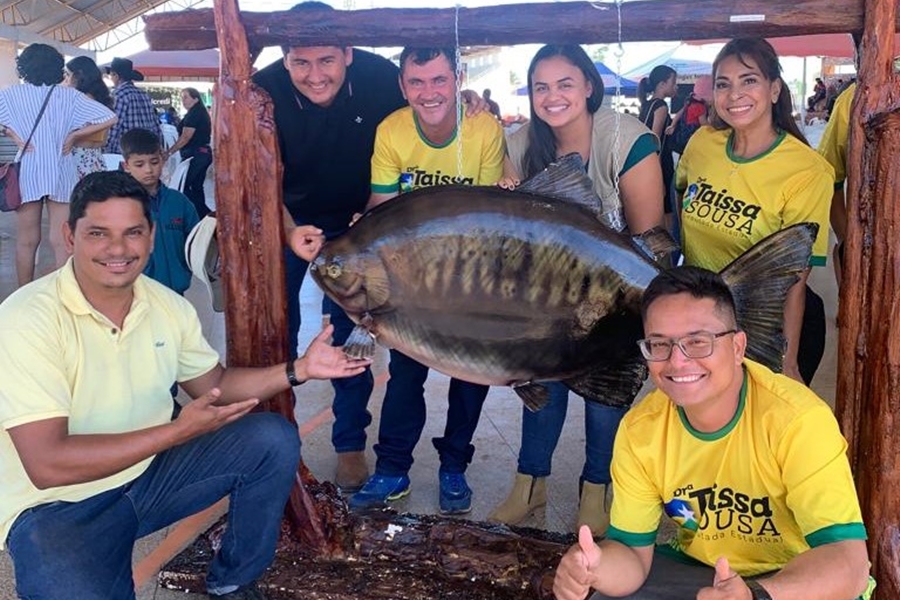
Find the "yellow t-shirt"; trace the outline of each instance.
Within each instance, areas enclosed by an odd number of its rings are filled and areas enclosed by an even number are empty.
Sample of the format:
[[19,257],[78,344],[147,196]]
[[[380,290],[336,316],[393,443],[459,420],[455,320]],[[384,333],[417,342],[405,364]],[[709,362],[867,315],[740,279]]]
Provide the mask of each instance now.
[[867,539],[846,452],[847,445],[830,408],[807,387],[747,359],[738,409],[732,421],[717,433],[701,433],[692,428],[683,413],[658,389],[632,408],[623,418],[615,442],[612,471],[615,493],[608,537],[633,547],[653,545],[663,512],[679,525],[673,546],[677,551],[711,567],[721,555],[728,557],[731,568],[744,577],[781,569],[790,559],[812,547],[848,539]]
[[822,156],[789,134],[782,133],[768,152],[752,159],[742,159],[731,154],[731,130],[720,131],[707,126],[697,131],[691,138],[677,168],[675,186],[682,198],[683,249],[686,264],[700,266],[717,272],[762,239],[791,225],[803,222],[814,222],[820,225],[810,261],[814,267],[826,264],[830,204],[833,193],[834,171]]
[[842,92],[835,101],[829,119],[818,148],[819,153],[830,163],[835,172],[835,188],[842,188],[846,177],[846,166],[851,108],[857,84],[853,83]]
[[79,501],[122,485],[138,477],[149,466],[150,458],[111,476],[96,481],[38,490],[27,476],[7,430],[17,426],[50,418],[67,417],[70,434],[121,433],[163,424],[171,420],[172,408],[171,383],[193,379],[210,371],[218,362],[218,356],[203,337],[196,312],[187,300],[142,274],[134,284],[134,302],[121,330],[91,306],[80,291],[70,260],[64,267],[18,290],[0,305],[0,448],[0,549],[4,544],[10,527],[21,512],[33,506],[56,501]]
[[455,135],[443,145],[437,146],[428,141],[421,132],[411,107],[405,107],[395,111],[378,125],[372,159],[371,190],[376,193],[402,193],[429,186],[453,184],[474,185],[492,185],[498,181],[502,173],[502,163],[505,152],[505,141],[500,123],[488,112],[483,112],[473,117],[468,117],[463,114],[461,126],[462,153],[462,173],[458,173],[458,139]]

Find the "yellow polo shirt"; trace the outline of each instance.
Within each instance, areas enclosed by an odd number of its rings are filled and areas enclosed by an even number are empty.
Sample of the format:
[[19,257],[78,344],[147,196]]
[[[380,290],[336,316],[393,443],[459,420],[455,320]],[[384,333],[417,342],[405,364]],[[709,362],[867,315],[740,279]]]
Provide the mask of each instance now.
[[78,286],[70,260],[64,267],[22,288],[0,304],[0,492],[0,550],[4,545],[11,525],[22,511],[33,506],[56,501],[79,501],[130,482],[148,468],[150,458],[111,476],[92,482],[40,490],[33,486],[26,474],[7,430],[23,424],[59,417],[68,417],[69,434],[122,433],[163,424],[171,420],[172,406],[170,387],[174,381],[188,381],[206,373],[218,364],[218,356],[203,337],[195,310],[185,299],[142,274],[134,284],[134,302],[121,330],[89,304]]

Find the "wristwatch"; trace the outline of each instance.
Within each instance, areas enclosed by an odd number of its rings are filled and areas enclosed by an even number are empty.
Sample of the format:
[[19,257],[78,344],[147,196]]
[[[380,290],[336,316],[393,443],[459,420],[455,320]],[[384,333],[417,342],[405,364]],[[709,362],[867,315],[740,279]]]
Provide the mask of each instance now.
[[758,582],[754,580],[745,580],[746,585],[750,589],[753,600],[773,600],[771,596],[765,588]]
[[291,387],[296,387],[301,385],[305,382],[299,380],[296,376],[295,365],[294,361],[289,360],[286,364],[286,368],[285,368],[287,379]]

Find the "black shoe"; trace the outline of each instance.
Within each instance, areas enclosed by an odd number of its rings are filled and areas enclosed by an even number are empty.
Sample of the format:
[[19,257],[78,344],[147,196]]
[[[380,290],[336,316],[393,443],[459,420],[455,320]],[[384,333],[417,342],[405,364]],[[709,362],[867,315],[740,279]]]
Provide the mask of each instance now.
[[240,587],[236,590],[222,595],[207,594],[211,600],[269,600],[258,587],[255,581],[251,583]]

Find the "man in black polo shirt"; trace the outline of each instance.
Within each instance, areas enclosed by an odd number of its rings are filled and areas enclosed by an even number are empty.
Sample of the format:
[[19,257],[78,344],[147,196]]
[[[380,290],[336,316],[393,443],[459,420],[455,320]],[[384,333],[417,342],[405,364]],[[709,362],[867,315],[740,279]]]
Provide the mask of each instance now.
[[[259,71],[253,80],[272,96],[282,160],[284,164],[283,184],[286,230],[289,238],[296,225],[314,225],[329,239],[343,233],[348,227],[354,214],[363,211],[370,194],[370,162],[377,124],[387,115],[406,104],[398,84],[399,69],[387,59],[371,53],[347,47],[283,47],[284,58]],[[339,457],[335,482],[346,493],[357,491],[369,476],[365,458],[366,436],[365,429],[372,420],[366,406],[374,384],[371,371],[367,369],[362,375],[332,382],[334,390],[332,443]],[[285,257],[291,358],[295,357],[300,320],[299,293],[308,263],[286,248]],[[334,345],[342,345],[354,326],[340,307],[326,299],[324,304],[334,326]],[[331,8],[322,2],[303,2],[291,10]]]

